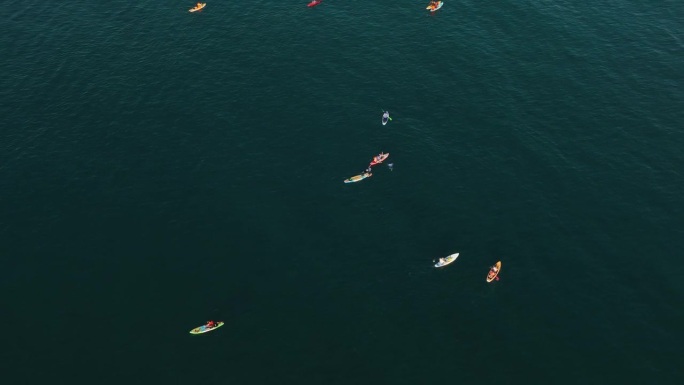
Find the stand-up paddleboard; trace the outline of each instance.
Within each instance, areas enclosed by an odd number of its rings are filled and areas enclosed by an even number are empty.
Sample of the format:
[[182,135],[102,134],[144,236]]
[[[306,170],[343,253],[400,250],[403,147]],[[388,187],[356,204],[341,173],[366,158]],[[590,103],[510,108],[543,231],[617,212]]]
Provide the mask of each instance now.
[[372,173],[362,173],[364,174],[357,175],[345,180],[344,179],[344,183],[353,183],[361,181],[367,178],[372,176]]
[[433,5],[431,4],[426,7],[426,9],[432,12],[434,12],[437,10],[441,9],[441,8],[443,5],[443,1],[438,1],[436,5]]
[[208,327],[205,325],[200,326],[195,328],[190,331],[190,334],[201,334],[209,332],[214,330],[224,325],[224,322],[219,322],[213,327]]
[[388,158],[390,154],[388,153],[382,153],[373,158],[373,159],[370,164],[370,166],[373,166],[381,163]]
[[460,253],[455,253],[444,258],[440,258],[438,261],[434,266],[437,268],[445,266],[452,263],[453,262],[458,258],[459,254]]
[[190,9],[189,8],[189,12],[195,12],[200,10],[204,8],[208,4],[204,3],[198,3],[196,6]]
[[307,7],[314,7],[318,5],[323,1],[321,0],[315,0],[311,1],[311,2],[307,4]]
[[389,113],[390,112],[386,111],[383,113],[382,120],[382,125],[386,125],[389,119],[390,119]]
[[501,261],[499,261],[492,267],[491,267],[486,279],[487,282],[491,282],[495,279],[496,279],[501,269],[501,265],[502,265]]

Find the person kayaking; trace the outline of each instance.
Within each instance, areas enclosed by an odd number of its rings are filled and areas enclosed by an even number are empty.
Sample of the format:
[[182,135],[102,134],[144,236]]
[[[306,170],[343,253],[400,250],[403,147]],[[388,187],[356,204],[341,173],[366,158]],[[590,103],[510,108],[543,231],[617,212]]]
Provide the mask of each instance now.
[[429,5],[429,9],[431,9],[433,10],[437,8],[439,4],[439,1],[430,1]]
[[488,274],[488,278],[490,278],[490,282],[493,279],[497,281],[499,281],[499,279],[498,274],[499,270],[497,266],[491,266]]
[[216,325],[216,323],[215,322],[210,320],[210,321],[207,322],[206,327],[211,328],[215,327]]

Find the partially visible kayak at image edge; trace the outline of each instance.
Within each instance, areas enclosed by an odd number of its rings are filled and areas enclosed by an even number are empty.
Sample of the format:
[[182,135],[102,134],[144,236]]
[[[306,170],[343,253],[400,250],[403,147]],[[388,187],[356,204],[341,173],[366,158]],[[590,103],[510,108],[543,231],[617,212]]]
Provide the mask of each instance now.
[[440,9],[443,5],[443,1],[431,1],[429,5],[425,8],[428,10],[432,12],[436,12],[435,11]]
[[206,7],[206,3],[197,3],[197,5],[189,10],[189,12],[195,12],[200,10]]

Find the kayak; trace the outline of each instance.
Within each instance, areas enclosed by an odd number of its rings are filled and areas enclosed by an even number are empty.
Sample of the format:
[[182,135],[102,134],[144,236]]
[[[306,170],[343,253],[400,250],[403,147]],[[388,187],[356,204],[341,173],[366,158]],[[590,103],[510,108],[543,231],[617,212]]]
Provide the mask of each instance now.
[[452,263],[453,262],[458,258],[459,254],[460,253],[456,253],[451,255],[450,255],[445,258],[440,258],[440,260],[434,266],[437,268],[445,266]]
[[382,153],[375,157],[374,157],[370,164],[370,166],[371,166],[382,163],[382,162],[388,158],[390,154],[388,153]]
[[200,10],[206,7],[206,3],[198,3],[197,5],[189,10],[189,12],[195,12]]
[[430,12],[435,12],[435,11],[440,9],[443,5],[443,1],[439,1],[436,6],[431,4],[426,7],[426,9],[432,11]]
[[[498,261],[493,268],[492,267],[488,273],[486,280],[488,282],[492,282],[498,275],[501,269],[501,261]],[[494,267],[496,267],[496,271],[494,271]]]
[[357,175],[345,180],[344,179],[344,183],[353,183],[361,181],[372,176],[372,173],[365,173],[363,174]]
[[213,327],[208,327],[205,325],[200,326],[195,328],[190,331],[190,334],[194,334],[194,335],[206,333],[214,330],[224,325],[224,322],[219,322]]
[[311,1],[311,2],[307,4],[307,7],[314,7],[318,5],[323,1],[321,0],[315,0]]
[[382,125],[386,125],[389,119],[389,113],[388,111],[384,112],[384,113],[382,117]]

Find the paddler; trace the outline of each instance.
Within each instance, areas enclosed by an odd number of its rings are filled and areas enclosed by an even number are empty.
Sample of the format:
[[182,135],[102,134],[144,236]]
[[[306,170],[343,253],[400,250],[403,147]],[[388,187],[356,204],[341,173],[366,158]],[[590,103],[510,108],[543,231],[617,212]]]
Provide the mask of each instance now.
[[210,321],[207,322],[206,327],[211,328],[213,328],[216,324],[215,322],[210,320]]
[[499,279],[498,275],[499,269],[495,266],[491,266],[490,269],[489,276],[493,276],[493,279],[497,281],[499,281]]

